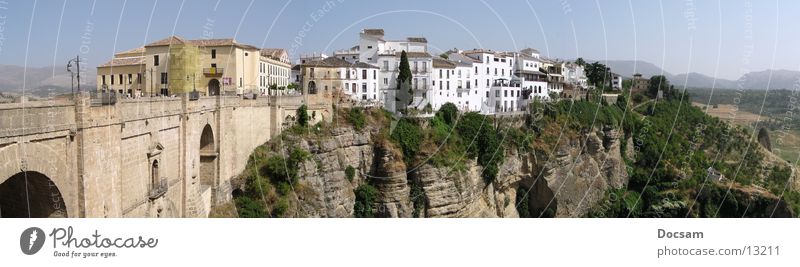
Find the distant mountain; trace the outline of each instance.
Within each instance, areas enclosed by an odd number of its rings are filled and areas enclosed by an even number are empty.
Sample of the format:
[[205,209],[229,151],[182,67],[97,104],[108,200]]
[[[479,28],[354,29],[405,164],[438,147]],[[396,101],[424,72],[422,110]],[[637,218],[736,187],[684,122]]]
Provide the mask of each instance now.
[[606,65],[607,67],[611,68],[611,71],[624,77],[631,78],[635,73],[639,73],[646,77],[657,75],[665,75],[671,82],[673,79],[673,75],[654,64],[645,61],[637,60],[588,60],[587,62],[591,63],[596,61]]
[[681,86],[685,83],[687,87],[712,88],[723,88],[727,89],[736,88],[737,84],[736,81],[724,79],[719,78],[715,80],[715,78],[702,74],[693,72],[691,73],[674,75],[670,80],[672,84]]
[[[69,92],[71,87],[71,76],[63,66],[51,67],[30,67],[26,70],[23,66],[9,65],[0,65],[0,92],[6,92],[21,93],[23,88],[23,77],[25,78],[24,85],[26,93],[41,96],[46,96],[52,94],[59,94]],[[94,88],[96,72],[95,68],[91,67],[87,67],[82,74],[82,88]]]
[[749,89],[766,89],[768,85],[770,89],[791,89],[800,84],[800,72],[791,70],[763,70],[765,71],[751,72],[744,75],[737,81],[742,85],[742,88]]
[[616,73],[625,77],[630,77],[635,73],[640,73],[645,77],[649,77],[655,75],[664,75],[672,84],[679,85],[683,85],[685,81],[687,87],[709,88],[713,87],[723,89],[734,89],[738,88],[762,90],[768,87],[771,89],[790,89],[797,85],[800,86],[800,71],[786,70],[767,70],[747,73],[737,80],[731,80],[718,78],[716,80],[712,77],[698,73],[679,74],[675,75],[666,71],[654,64],[645,61],[637,60],[610,60],[606,61],[600,60],[589,60],[586,62],[591,62],[598,61],[610,67],[612,72]]

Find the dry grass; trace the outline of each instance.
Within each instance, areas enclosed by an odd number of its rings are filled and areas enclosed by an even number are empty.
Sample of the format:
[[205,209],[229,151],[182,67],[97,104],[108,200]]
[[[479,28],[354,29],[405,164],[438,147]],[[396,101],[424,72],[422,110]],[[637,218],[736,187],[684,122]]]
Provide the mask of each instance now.
[[720,119],[724,121],[743,126],[747,127],[751,127],[752,123],[758,120],[761,121],[765,121],[767,118],[763,116],[738,109],[736,105],[720,104],[715,107],[710,105],[706,110],[706,105],[699,103],[693,103],[694,106],[698,107],[709,115]]

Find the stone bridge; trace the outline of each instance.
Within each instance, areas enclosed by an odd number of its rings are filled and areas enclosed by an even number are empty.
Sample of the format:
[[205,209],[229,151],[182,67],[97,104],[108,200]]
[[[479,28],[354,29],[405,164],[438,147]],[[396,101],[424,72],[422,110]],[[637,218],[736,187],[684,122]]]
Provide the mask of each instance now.
[[[245,167],[252,150],[280,132],[285,120],[294,116],[297,108],[307,100],[304,96],[249,99],[233,96],[222,96],[193,98],[189,96],[124,99],[106,102],[83,93],[70,100],[40,101],[0,105],[0,217],[207,217],[212,206],[231,200],[231,179],[237,176]],[[322,104],[308,107],[326,117],[331,111]]]

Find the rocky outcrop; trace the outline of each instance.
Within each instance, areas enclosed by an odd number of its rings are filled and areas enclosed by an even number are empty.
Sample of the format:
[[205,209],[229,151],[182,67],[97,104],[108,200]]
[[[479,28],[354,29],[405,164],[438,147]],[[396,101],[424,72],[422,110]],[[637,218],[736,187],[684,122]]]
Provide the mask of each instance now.
[[531,214],[537,216],[545,209],[556,207],[556,217],[580,217],[585,215],[591,207],[603,198],[607,189],[623,187],[628,180],[625,165],[620,152],[620,140],[621,134],[618,130],[610,129],[606,129],[602,131],[583,134],[577,139],[565,139],[560,141],[557,146],[553,158],[541,166],[541,181],[535,179],[527,183],[533,190],[528,204],[532,210]]
[[[299,174],[301,181],[295,190],[298,200],[297,217],[352,217],[354,213],[355,196],[354,192],[358,185],[367,181],[379,191],[374,208],[376,217],[413,217],[416,203],[419,216],[430,217],[519,217],[517,206],[518,194],[526,194],[532,214],[535,218],[548,209],[555,211],[555,217],[581,217],[603,197],[607,189],[621,187],[628,181],[620,151],[621,133],[611,129],[583,134],[578,138],[567,138],[560,141],[554,154],[537,163],[531,153],[520,153],[515,149],[507,149],[496,179],[488,184],[482,177],[483,168],[473,159],[466,159],[457,170],[452,166],[435,166],[427,162],[414,166],[406,166],[401,151],[390,142],[382,140],[373,140],[370,131],[359,132],[346,127],[335,129],[330,136],[319,140],[293,140],[303,149],[311,153],[313,157],[303,163]],[[345,170],[350,165],[358,171],[352,181],[348,181]],[[417,196],[412,195],[412,185],[421,186],[421,194]]]
[[371,177],[371,181],[379,192],[378,198],[376,201],[376,215],[380,217],[411,217],[413,209],[411,202],[406,167],[403,161],[402,153],[386,141],[376,143],[374,157],[374,164]]

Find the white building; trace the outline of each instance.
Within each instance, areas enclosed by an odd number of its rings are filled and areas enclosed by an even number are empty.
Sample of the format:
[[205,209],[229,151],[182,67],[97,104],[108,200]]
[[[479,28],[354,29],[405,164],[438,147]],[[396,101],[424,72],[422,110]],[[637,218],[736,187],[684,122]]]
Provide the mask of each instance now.
[[611,72],[613,73],[610,73],[612,81],[612,88],[616,90],[622,90],[623,77],[621,75]]
[[515,53],[516,63],[514,71],[514,75],[522,80],[523,93],[520,105],[522,103],[523,110],[532,99],[549,100],[549,92],[547,80],[547,75],[541,71],[543,66],[538,53],[535,49],[528,48],[530,49],[524,49],[519,53]]
[[279,88],[285,89],[290,82],[291,68],[290,62],[288,58],[288,53],[283,49],[264,48],[260,50],[259,71],[259,88],[262,94],[266,94],[267,90],[272,86]]
[[365,29],[360,32],[358,44],[348,50],[336,51],[334,57],[353,63],[360,62],[371,64],[380,68],[378,75],[379,100],[388,111],[396,111],[395,98],[397,86],[396,76],[398,76],[401,53],[406,52],[412,74],[412,86],[414,93],[411,108],[422,109],[432,102],[427,98],[430,94],[432,75],[432,58],[427,49],[427,39],[420,37],[410,37],[403,40],[388,41],[384,39],[384,29]]

